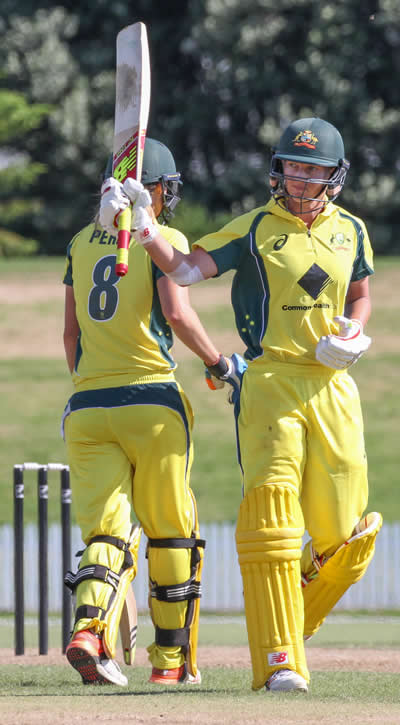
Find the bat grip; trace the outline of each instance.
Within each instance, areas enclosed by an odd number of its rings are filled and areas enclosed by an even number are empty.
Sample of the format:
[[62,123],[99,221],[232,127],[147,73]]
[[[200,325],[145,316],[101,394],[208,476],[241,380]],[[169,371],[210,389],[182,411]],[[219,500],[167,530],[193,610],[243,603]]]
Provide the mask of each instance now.
[[120,277],[125,276],[128,270],[128,260],[131,231],[131,223],[132,211],[130,206],[129,206],[121,212],[118,217],[118,230],[117,253],[115,272]]

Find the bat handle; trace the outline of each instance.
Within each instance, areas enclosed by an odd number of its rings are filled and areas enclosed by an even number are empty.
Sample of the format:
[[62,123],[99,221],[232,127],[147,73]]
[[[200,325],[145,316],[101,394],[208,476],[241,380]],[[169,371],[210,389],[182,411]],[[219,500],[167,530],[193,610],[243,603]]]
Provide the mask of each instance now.
[[128,271],[128,260],[131,231],[131,220],[132,214],[131,207],[129,206],[119,214],[118,221],[118,230],[117,253],[115,272],[120,277],[125,276]]

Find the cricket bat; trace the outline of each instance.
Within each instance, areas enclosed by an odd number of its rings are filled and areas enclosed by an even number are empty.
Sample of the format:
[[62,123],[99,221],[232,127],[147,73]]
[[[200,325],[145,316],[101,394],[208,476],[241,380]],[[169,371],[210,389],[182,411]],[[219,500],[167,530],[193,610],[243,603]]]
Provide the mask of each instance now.
[[[113,157],[113,176],[122,183],[129,177],[140,181],[142,168],[143,154],[149,113],[151,84],[150,75],[150,62],[146,27],[144,23],[138,22],[124,28],[118,33],[116,43],[116,96],[114,126]],[[124,276],[128,270],[128,260],[131,231],[131,207],[127,207],[118,217],[118,229],[117,256],[115,272],[119,276]]]
[[128,589],[125,601],[123,607],[120,622],[120,634],[124,660],[126,665],[133,665],[135,657],[136,649],[137,623],[137,610],[136,601],[132,586],[131,585]]

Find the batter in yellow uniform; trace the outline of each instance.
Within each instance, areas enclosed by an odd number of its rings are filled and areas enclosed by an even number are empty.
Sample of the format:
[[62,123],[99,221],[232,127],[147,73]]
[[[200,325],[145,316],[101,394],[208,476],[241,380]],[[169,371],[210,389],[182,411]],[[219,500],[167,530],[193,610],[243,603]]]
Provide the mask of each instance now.
[[[136,239],[143,245],[155,263],[178,284],[186,285],[233,270],[232,301],[238,332],[246,348],[247,370],[239,356],[219,357],[208,369],[210,375],[233,386],[240,463],[243,475],[243,496],[236,529],[237,550],[242,575],[248,636],[253,670],[253,688],[275,691],[307,690],[309,678],[303,641],[316,632],[327,614],[349,586],[363,576],[374,553],[375,538],[383,522],[379,513],[364,515],[368,496],[367,469],[361,408],[357,388],[347,370],[368,348],[371,341],[362,331],[370,315],[368,280],[373,271],[372,252],[364,222],[333,203],[342,189],[349,166],[340,133],[330,123],[318,118],[305,118],[293,122],[286,128],[272,157],[270,174],[272,198],[267,205],[237,218],[217,232],[199,239],[190,255],[182,255],[168,244],[143,210],[138,212]],[[132,201],[140,195],[140,185],[124,189]],[[302,552],[302,538],[306,527],[311,537]]]
[[[64,281],[66,288],[64,345],[75,389],[65,411],[64,424],[76,516],[86,547],[76,574],[68,574],[67,583],[76,590],[77,600],[74,632],[66,653],[69,661],[79,671],[84,682],[128,684],[114,657],[119,620],[127,591],[136,573],[140,528],[132,525],[132,508],[148,539],[149,599],[155,630],[155,640],[148,650],[152,666],[151,683],[201,682],[196,660],[201,572],[204,542],[200,540],[195,501],[189,482],[192,459],[192,409],[173,373],[176,365],[171,355],[172,329],[197,354],[209,345],[209,361],[217,354],[189,303],[187,292],[165,277],[139,245],[133,242],[129,254],[129,272],[124,278],[116,275],[116,229],[110,234],[95,222],[78,233],[68,247]],[[143,161],[144,199],[152,201],[154,222],[173,246],[186,254],[189,243],[179,231],[158,224],[156,217],[169,214],[178,201],[178,176],[172,155],[162,143],[147,138]]]

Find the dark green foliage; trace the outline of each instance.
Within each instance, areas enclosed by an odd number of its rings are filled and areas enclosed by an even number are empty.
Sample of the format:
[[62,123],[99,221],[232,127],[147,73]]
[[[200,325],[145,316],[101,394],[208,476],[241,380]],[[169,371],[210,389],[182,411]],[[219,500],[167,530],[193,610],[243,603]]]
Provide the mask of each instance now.
[[9,230],[0,228],[0,257],[30,256],[34,254],[38,251],[39,245],[35,240],[30,240]]
[[[45,1],[3,0],[0,16],[0,59],[3,70],[0,87],[21,93],[28,104],[52,105],[51,114],[18,140],[18,148],[32,163],[41,164],[46,169],[25,194],[40,202],[30,215],[8,220],[8,229],[39,240],[42,252],[61,254],[74,233],[92,218],[104,165],[113,143],[115,36],[123,26],[141,19],[148,27],[152,72],[152,96],[148,134],[169,145],[185,183],[185,199],[205,207],[203,214],[237,213],[264,202],[269,196],[267,181],[270,152],[284,126],[295,117],[318,115],[339,126],[352,167],[340,203],[365,219],[377,252],[399,252],[398,211],[400,201],[398,135],[400,115],[400,91],[395,79],[400,62],[400,12],[397,0],[356,2],[349,0],[320,2],[316,0],[269,0],[189,2],[138,0],[134,4],[96,0],[77,3],[69,1],[59,5]],[[0,122],[0,144],[8,147]]]
[[5,89],[0,91],[0,142],[3,155],[8,166],[3,170],[0,179],[0,256],[18,256],[35,254],[39,247],[39,243],[26,237],[24,225],[36,209],[40,208],[40,201],[31,196],[32,189],[39,178],[45,171],[44,165],[30,161],[26,154],[21,153],[20,145],[25,136],[29,135],[41,124],[43,119],[51,111],[50,106],[43,104],[29,104],[21,93]]
[[228,223],[233,216],[229,213],[214,213],[208,212],[207,208],[197,203],[183,200],[179,204],[173,218],[169,221],[169,225],[177,228],[183,232],[187,237],[190,243],[192,243],[201,237]]

